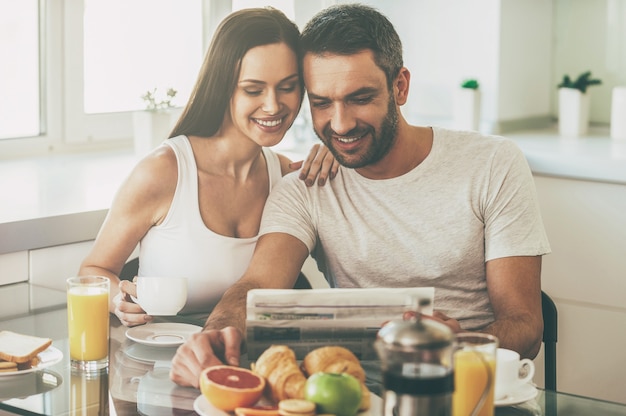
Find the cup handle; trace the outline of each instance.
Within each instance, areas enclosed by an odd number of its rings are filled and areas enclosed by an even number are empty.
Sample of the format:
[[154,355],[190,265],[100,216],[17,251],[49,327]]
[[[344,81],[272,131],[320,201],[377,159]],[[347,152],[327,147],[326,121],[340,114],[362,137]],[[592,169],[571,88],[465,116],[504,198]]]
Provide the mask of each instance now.
[[527,358],[523,358],[525,359],[520,360],[519,367],[519,375],[523,374],[522,369],[526,369],[526,374],[524,377],[520,377],[519,380],[520,383],[527,383],[531,381],[535,373],[535,369],[534,362]]

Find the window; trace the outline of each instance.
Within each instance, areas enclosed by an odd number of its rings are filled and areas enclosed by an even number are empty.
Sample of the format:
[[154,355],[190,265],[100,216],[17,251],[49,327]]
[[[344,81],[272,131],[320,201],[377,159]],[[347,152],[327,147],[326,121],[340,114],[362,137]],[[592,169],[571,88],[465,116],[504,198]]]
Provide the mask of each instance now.
[[40,154],[72,152],[83,150],[105,150],[124,146],[133,136],[133,111],[146,108],[141,96],[149,90],[157,89],[157,95],[171,87],[178,91],[174,105],[185,106],[214,30],[222,19],[234,9],[271,5],[284,11],[291,18],[302,13],[297,9],[316,10],[309,1],[279,0],[110,0],[0,0],[0,56],[7,57],[0,65],[0,140],[0,159]]
[[144,105],[140,97],[148,90],[157,89],[157,93],[171,87],[179,91],[176,101],[181,105],[186,102],[204,54],[203,8],[209,0],[187,0],[183,2],[174,0],[76,0],[66,2],[64,10],[64,100],[64,145],[99,143],[99,146],[114,146],[115,141],[131,139],[132,135],[132,110],[144,109]]
[[40,134],[40,86],[39,71],[40,67],[39,50],[39,13],[37,0],[0,0],[0,54],[3,58],[0,67],[0,89],[2,96],[0,103],[0,139],[6,138],[36,136]]
[[156,95],[165,95],[166,88],[175,88],[178,92],[174,104],[183,105],[188,99],[203,58],[202,13],[202,2],[198,0],[85,0],[84,24],[84,109],[87,114],[136,110],[146,108],[140,97],[147,91],[156,89]]

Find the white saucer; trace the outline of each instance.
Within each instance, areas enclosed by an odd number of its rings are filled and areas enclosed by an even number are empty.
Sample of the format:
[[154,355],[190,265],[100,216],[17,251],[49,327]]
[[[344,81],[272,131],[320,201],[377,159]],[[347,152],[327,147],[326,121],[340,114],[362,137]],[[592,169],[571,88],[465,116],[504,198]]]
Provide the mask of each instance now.
[[157,361],[171,361],[176,352],[176,347],[157,347],[144,345],[133,343],[123,350],[124,354],[137,361],[147,363],[153,363]]
[[496,399],[494,403],[496,407],[510,406],[528,401],[535,398],[539,394],[537,389],[534,385],[526,383],[520,386],[516,391],[511,394],[507,395],[500,399]]
[[[230,416],[230,414],[214,407],[202,394],[195,399],[193,407],[196,412],[201,416]],[[377,415],[381,414],[382,408],[382,398],[371,392],[370,397],[370,408],[366,411],[358,413],[357,416],[364,416]]]
[[30,373],[39,370],[46,368],[57,363],[61,361],[63,357],[63,353],[58,349],[53,346],[51,346],[37,355],[40,361],[38,364],[27,369],[13,371],[7,372],[0,372],[0,377],[5,377]]
[[202,395],[199,395],[195,400],[193,404],[194,411],[201,416],[230,416],[230,414],[226,412],[216,408]]
[[181,323],[154,323],[130,328],[125,332],[126,337],[133,341],[144,345],[168,347],[181,345],[193,334],[201,331],[202,327],[194,325]]

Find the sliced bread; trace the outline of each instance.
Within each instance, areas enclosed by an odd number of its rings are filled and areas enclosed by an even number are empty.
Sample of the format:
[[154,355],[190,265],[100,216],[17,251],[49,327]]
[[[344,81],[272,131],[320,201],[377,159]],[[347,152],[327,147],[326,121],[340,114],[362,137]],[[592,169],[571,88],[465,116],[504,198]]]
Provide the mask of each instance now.
[[18,368],[17,363],[13,362],[5,361],[0,361],[0,372],[10,372],[17,371]]
[[41,352],[47,349],[52,343],[52,339],[20,334],[7,330],[3,331],[0,331],[0,359],[17,363],[25,363],[30,361],[34,358]]

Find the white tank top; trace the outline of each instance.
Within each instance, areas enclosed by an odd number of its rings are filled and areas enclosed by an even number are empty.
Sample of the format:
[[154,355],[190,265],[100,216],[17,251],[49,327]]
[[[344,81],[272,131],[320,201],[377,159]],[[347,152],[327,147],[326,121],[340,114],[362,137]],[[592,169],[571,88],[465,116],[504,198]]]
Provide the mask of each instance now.
[[[175,152],[178,165],[178,180],[171,206],[164,220],[160,225],[152,227],[140,242],[139,269],[138,276],[183,276],[188,278],[188,300],[181,313],[211,312],[226,290],[243,275],[251,259],[258,237],[244,238],[236,238],[219,235],[207,228],[201,217],[199,209],[197,170],[192,148],[187,137],[179,136],[165,141]],[[262,148],[266,161],[269,177],[270,191],[282,177],[278,155],[266,148]]]

